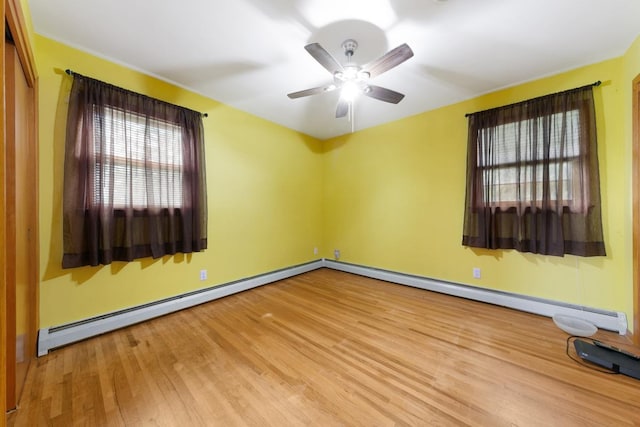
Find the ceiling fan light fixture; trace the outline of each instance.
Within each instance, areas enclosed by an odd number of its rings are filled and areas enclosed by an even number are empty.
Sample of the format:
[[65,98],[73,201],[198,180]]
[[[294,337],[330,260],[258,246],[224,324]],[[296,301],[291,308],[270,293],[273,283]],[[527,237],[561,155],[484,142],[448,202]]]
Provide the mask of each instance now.
[[343,76],[344,80],[349,81],[357,79],[358,75],[359,72],[357,67],[355,66],[346,66],[344,70],[344,72]]
[[360,87],[356,83],[352,81],[347,81],[342,87],[340,97],[344,100],[350,102],[354,100],[361,91]]
[[370,76],[370,73],[366,71],[362,70],[359,70],[357,74],[357,79],[362,81],[366,81],[369,80]]

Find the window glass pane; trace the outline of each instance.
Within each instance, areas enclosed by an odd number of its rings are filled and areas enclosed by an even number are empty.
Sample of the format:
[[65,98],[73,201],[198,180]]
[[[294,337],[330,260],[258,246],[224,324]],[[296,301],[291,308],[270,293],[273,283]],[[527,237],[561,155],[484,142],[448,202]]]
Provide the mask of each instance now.
[[[492,203],[534,200],[539,201],[543,200],[543,181],[544,173],[542,165],[536,165],[519,168],[515,166],[488,169],[484,171],[484,185],[488,195],[488,200]],[[565,201],[572,200],[572,188],[573,166],[574,162],[557,162],[548,169],[549,175],[548,179],[549,185],[547,190],[551,200],[558,200],[558,191],[562,191],[560,200]]]
[[[112,202],[114,207],[122,207],[132,205],[137,208],[160,207],[182,207],[182,133],[180,127],[170,123],[128,112],[106,107],[100,111],[94,110],[94,120],[101,125],[95,127],[95,151],[96,155],[95,168],[95,204],[108,204]],[[97,144],[100,140],[104,141],[104,145]]]
[[[579,110],[573,110],[566,113],[553,114],[542,118],[511,122],[491,128],[482,129],[479,136],[478,165],[481,169],[486,201],[493,203],[542,201],[545,191],[549,191],[549,199],[570,202],[573,197],[574,160],[580,156],[579,133]],[[546,172],[549,176],[547,189],[542,185]],[[549,129],[545,135],[544,128]],[[548,150],[546,157],[544,149]]]

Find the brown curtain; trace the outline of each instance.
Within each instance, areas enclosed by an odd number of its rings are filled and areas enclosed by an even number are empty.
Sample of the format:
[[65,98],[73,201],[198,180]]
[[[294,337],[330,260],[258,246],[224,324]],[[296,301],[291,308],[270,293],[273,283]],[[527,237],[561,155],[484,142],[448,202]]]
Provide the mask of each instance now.
[[592,85],[470,115],[469,122],[465,211],[462,243],[467,246],[494,249],[515,249],[519,251],[559,256],[566,254],[585,256],[605,255],[601,216],[596,124]]
[[145,257],[157,258],[169,254],[197,252],[207,248],[207,208],[204,147],[204,134],[201,114],[74,73],[68,112],[64,173],[63,229],[64,250],[62,266],[66,268],[90,265],[109,264],[113,261],[128,261]]

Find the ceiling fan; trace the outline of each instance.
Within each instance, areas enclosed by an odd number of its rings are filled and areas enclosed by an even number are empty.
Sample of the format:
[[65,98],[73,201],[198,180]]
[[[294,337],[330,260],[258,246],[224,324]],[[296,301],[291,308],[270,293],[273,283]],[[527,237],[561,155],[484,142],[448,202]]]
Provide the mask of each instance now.
[[304,46],[311,56],[333,75],[333,83],[325,86],[317,87],[291,93],[286,96],[292,99],[299,98],[340,89],[341,95],[336,110],[336,119],[346,116],[352,101],[357,94],[361,93],[369,97],[389,103],[397,104],[404,98],[404,94],[382,87],[373,85],[369,83],[371,79],[385,72],[411,58],[414,54],[410,47],[405,43],[391,50],[379,58],[363,66],[350,62],[358,46],[357,42],[351,38],[341,44],[348,62],[343,66],[327,51],[318,43],[312,43]]

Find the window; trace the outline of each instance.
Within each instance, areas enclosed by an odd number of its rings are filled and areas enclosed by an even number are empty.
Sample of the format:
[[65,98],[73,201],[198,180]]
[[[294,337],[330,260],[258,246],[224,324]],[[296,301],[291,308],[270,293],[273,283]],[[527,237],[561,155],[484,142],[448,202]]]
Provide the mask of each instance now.
[[[103,121],[103,126],[94,126],[95,177],[95,190],[93,202],[98,206],[111,204],[116,208],[123,208],[130,205],[136,209],[157,208],[180,208],[182,204],[182,133],[180,127],[171,123],[164,123],[154,118],[148,119],[141,114],[129,113],[109,107],[100,108],[94,107],[94,122]],[[146,168],[146,162],[156,165],[158,167]],[[151,186],[146,185],[148,177],[153,182]],[[105,163],[100,160],[104,157],[108,158]]]
[[204,150],[204,132],[200,113],[169,104],[79,75],[75,73],[69,104],[65,153],[63,219],[64,242],[63,268],[91,265],[108,264],[114,261],[127,261],[150,256],[155,258],[180,252],[187,253],[205,250],[207,245],[206,230],[207,208]]
[[[490,206],[504,208],[536,205],[541,208],[543,200],[548,200],[575,211],[584,209],[579,195],[583,173],[588,173],[588,170],[580,170],[580,164],[587,164],[580,158],[585,156],[587,150],[581,150],[580,141],[580,111],[575,109],[562,113],[551,114],[543,120],[529,119],[507,123],[483,129],[478,136],[479,151],[478,149],[477,167],[481,170],[483,186]],[[492,141],[493,136],[497,138],[497,142]]]
[[592,87],[589,86],[470,115],[469,121],[467,176],[467,193],[465,203],[464,245],[494,249],[502,248],[553,255],[573,254],[586,256],[605,255],[601,223],[596,132]]

